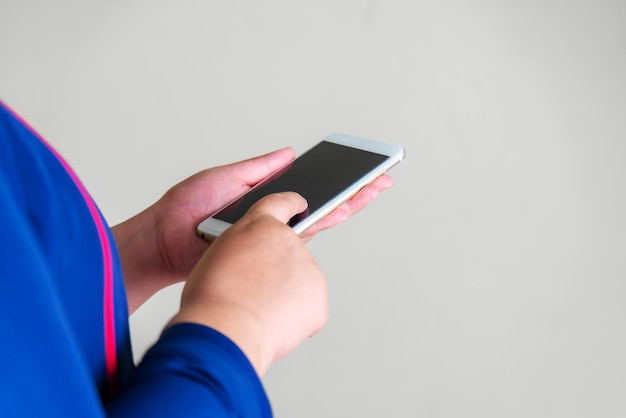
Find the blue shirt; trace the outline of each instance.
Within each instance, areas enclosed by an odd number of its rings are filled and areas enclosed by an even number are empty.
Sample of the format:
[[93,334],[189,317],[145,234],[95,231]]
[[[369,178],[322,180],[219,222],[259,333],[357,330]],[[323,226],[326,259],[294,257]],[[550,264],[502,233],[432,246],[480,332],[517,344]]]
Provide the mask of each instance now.
[[271,408],[260,381],[249,361],[233,342],[215,330],[197,324],[180,324],[167,329],[136,368],[132,361],[127,308],[120,263],[112,234],[96,205],[66,162],[25,122],[0,101],[0,417],[170,417],[174,416],[247,417],[271,417]]

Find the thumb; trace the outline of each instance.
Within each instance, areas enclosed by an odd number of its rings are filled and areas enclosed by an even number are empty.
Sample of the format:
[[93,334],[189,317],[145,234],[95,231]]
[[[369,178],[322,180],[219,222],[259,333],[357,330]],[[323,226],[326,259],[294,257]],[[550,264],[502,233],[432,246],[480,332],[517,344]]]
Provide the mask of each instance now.
[[224,171],[237,178],[241,178],[250,186],[256,184],[290,163],[294,158],[294,153],[293,149],[288,147],[267,154],[242,161],[230,164],[220,167]]
[[268,195],[257,202],[249,209],[247,216],[257,217],[270,215],[285,224],[294,216],[306,210],[308,203],[302,196],[294,192],[283,192]]

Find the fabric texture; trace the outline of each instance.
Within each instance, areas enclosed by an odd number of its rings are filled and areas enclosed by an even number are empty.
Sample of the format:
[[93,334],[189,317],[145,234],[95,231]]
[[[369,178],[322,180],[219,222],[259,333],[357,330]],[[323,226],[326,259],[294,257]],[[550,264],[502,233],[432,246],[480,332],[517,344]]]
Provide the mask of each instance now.
[[176,416],[247,417],[270,417],[271,409],[260,381],[249,361],[235,344],[217,331],[195,324],[179,324],[166,331],[137,367],[132,362],[126,301],[120,264],[112,233],[93,201],[67,163],[22,119],[0,101],[0,336],[0,417],[95,417],[99,416],[166,417]]

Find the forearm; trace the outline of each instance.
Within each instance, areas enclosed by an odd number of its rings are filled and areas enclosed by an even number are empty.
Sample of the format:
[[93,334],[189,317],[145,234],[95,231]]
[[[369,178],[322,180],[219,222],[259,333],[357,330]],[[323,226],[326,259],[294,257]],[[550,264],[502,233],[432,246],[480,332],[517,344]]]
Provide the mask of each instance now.
[[194,324],[181,324],[167,329],[156,344],[147,352],[142,361],[118,394],[107,406],[107,417],[161,417],[182,416],[189,417],[202,416],[221,417],[242,416],[254,418],[268,418],[272,416],[271,408],[261,382],[243,352],[230,340],[222,334],[209,328]]

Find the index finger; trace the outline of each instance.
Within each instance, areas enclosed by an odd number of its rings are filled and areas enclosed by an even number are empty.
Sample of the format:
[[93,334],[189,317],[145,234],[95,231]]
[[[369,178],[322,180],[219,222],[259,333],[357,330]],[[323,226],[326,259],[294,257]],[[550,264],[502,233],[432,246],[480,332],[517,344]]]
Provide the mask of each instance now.
[[303,212],[307,209],[308,205],[307,201],[300,195],[294,192],[283,192],[279,193],[271,194],[261,199],[250,208],[246,216],[261,216],[268,215],[273,217],[286,224],[293,216]]

